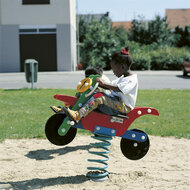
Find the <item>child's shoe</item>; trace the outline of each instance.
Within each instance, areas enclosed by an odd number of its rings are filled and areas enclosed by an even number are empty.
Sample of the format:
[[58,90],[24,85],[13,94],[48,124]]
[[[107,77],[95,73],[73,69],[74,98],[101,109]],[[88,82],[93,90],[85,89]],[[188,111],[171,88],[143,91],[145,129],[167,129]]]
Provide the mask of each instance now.
[[79,112],[77,111],[70,110],[68,107],[68,109],[64,107],[63,108],[63,109],[69,118],[71,120],[77,122],[81,119]]
[[51,106],[50,107],[55,113],[62,112],[63,112],[62,108],[61,107]]

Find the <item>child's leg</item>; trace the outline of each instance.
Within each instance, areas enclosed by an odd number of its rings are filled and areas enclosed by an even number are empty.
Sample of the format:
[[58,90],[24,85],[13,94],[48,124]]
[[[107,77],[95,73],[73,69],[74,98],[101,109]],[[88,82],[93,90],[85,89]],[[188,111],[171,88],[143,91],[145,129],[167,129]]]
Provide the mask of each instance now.
[[79,113],[80,117],[84,117],[86,116],[94,110],[101,104],[103,104],[103,98],[104,96],[99,97],[95,98],[93,95],[87,102],[79,111]]
[[78,122],[82,117],[85,117],[97,108],[101,111],[106,114],[113,115],[120,113],[126,113],[130,111],[130,108],[126,107],[124,103],[117,97],[107,95],[101,96],[96,96],[96,94],[90,98],[84,106],[77,111],[70,110],[69,107],[67,110],[65,109],[73,119],[74,120]]
[[[102,104],[103,102],[101,98],[100,99],[98,95],[98,98],[95,94],[95,96],[92,96],[87,102],[79,111],[75,111],[68,108],[69,109],[62,107],[64,108],[62,108],[64,112],[65,110],[65,112],[70,118],[71,119],[77,122],[83,117],[87,116],[88,114],[98,107],[98,105]],[[103,98],[103,95],[102,96]]]
[[126,113],[130,111],[130,109],[117,97],[112,96],[108,95],[103,95],[105,96],[95,97],[93,95],[93,97],[89,99],[89,100],[79,111],[79,113],[80,117],[84,117],[88,115],[90,113],[97,108],[101,111],[106,114],[114,115],[115,114],[122,113]]

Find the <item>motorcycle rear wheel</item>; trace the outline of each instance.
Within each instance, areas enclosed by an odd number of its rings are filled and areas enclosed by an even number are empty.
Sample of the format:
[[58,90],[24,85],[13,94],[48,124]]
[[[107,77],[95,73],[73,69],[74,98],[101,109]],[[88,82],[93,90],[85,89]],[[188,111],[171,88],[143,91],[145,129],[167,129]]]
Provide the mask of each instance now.
[[[133,140],[122,138],[120,143],[120,147],[122,152],[125,157],[131,160],[138,160],[144,157],[147,153],[149,149],[150,144],[148,136],[147,137],[147,138],[145,142],[141,142]],[[137,129],[132,129],[132,131],[141,132],[139,133],[145,134],[145,132]]]

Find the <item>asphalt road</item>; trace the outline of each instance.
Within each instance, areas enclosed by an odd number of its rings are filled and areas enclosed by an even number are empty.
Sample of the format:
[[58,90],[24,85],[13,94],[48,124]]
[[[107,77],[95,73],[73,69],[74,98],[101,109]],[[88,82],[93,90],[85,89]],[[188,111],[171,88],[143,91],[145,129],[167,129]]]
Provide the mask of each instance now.
[[[137,73],[139,82],[139,89],[190,89],[190,75],[186,77],[183,77],[181,71],[133,71],[133,73]],[[50,88],[54,89],[58,88],[71,89],[75,89],[79,81],[83,79],[84,77],[84,71],[77,71],[75,72],[39,72],[38,75],[38,79],[37,83],[34,83],[34,87],[37,88]],[[31,83],[27,83],[25,77],[25,73],[0,73],[0,88],[3,89],[12,89],[31,88]],[[112,71],[106,71],[103,73],[110,78],[110,80],[117,78],[113,75]]]

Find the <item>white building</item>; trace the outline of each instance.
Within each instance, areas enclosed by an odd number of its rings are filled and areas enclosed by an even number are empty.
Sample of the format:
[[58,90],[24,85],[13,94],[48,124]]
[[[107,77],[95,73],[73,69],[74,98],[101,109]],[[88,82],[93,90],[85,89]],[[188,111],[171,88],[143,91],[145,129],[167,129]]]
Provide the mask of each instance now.
[[24,60],[31,58],[36,59],[39,63],[39,71],[70,71],[75,70],[76,66],[76,23],[75,0],[0,0],[0,72],[24,72]]

